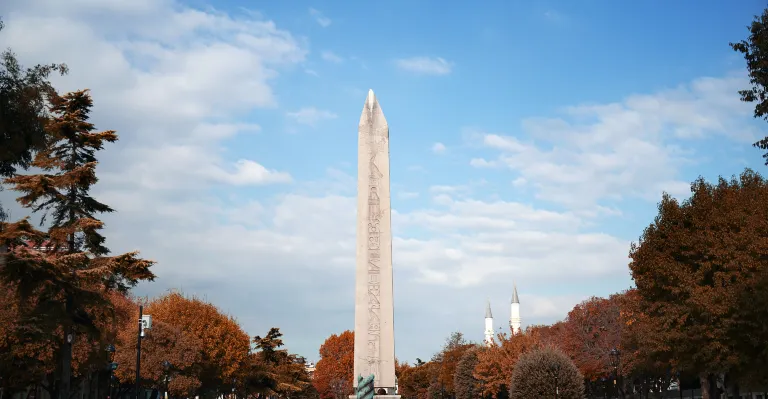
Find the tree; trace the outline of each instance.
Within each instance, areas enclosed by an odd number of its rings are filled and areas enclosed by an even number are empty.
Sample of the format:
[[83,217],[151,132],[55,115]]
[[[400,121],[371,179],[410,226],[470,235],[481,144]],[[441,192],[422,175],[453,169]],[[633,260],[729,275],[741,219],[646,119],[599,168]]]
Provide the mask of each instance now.
[[715,379],[718,374],[731,372],[760,361],[765,352],[765,328],[744,331],[744,326],[757,326],[765,320],[766,310],[753,306],[765,296],[761,283],[767,268],[764,254],[768,252],[768,207],[758,205],[768,203],[768,183],[758,174],[748,169],[738,177],[727,180],[721,177],[716,185],[699,178],[691,185],[692,196],[681,204],[665,193],[658,208],[659,214],[651,225],[646,228],[638,244],[632,244],[630,269],[637,288],[641,308],[657,337],[655,351],[670,353],[672,368],[698,372],[704,398],[709,399],[716,394]]
[[440,367],[436,382],[441,392],[453,397],[455,391],[454,386],[455,373],[458,364],[465,352],[474,345],[468,343],[461,332],[454,332],[447,338],[442,350],[433,360],[439,363]]
[[278,328],[271,328],[265,337],[255,336],[253,342],[258,352],[254,360],[251,370],[259,370],[255,379],[251,376],[251,381],[261,381],[262,385],[250,384],[257,390],[264,393],[268,396],[276,395],[282,397],[286,397],[305,392],[311,384],[309,375],[306,370],[304,359],[289,353],[284,349],[278,349],[283,346],[282,335]]
[[[43,149],[46,143],[46,137],[45,126],[47,117],[46,100],[55,92],[48,80],[49,75],[54,72],[64,74],[68,71],[64,64],[37,65],[31,68],[22,67],[13,53],[10,49],[0,53],[0,177],[9,177],[14,175],[19,167],[25,169],[30,165],[34,152]],[[3,23],[0,19],[0,32],[4,28]]]
[[439,364],[435,362],[417,362],[416,366],[403,370],[402,374],[398,381],[398,391],[400,395],[407,399],[430,399],[430,389],[435,381],[439,372]]
[[594,381],[609,374],[612,369],[609,354],[612,348],[620,348],[621,334],[622,330],[619,305],[615,298],[602,298],[592,297],[575,306],[569,313],[564,324],[562,347],[564,352],[570,355],[584,377],[591,381]]
[[[71,376],[73,334],[82,332],[95,339],[101,334],[94,321],[97,312],[110,312],[110,302],[104,294],[112,290],[126,292],[141,280],[151,280],[155,278],[150,269],[153,262],[139,259],[136,252],[107,258],[109,251],[104,245],[105,237],[98,232],[104,226],[96,215],[114,210],[90,197],[90,187],[97,182],[95,152],[102,149],[104,142],[116,142],[117,136],[113,131],[93,132],[95,126],[87,121],[93,104],[88,91],[78,91],[61,96],[51,92],[50,109],[53,116],[46,124],[47,146],[36,154],[32,165],[45,173],[9,177],[4,181],[23,194],[17,201],[34,212],[43,211],[42,224],[50,213],[52,219],[47,235],[47,249],[39,251],[19,245],[9,252],[5,266],[0,271],[0,276],[7,283],[16,284],[21,302],[25,302],[24,309],[35,315],[42,328],[53,332],[52,326],[61,327],[58,355],[61,371],[59,393],[63,399],[69,399]],[[6,224],[0,231],[0,240],[4,230],[13,229]]]
[[201,347],[201,357],[194,367],[196,375],[200,382],[199,394],[212,392],[217,393],[221,386],[230,386],[231,382],[239,368],[245,364],[247,359],[250,345],[248,336],[234,319],[220,312],[218,308],[212,304],[193,297],[189,298],[178,292],[171,292],[166,295],[150,301],[145,307],[145,313],[152,315],[154,320],[166,323],[179,329],[183,334],[198,341]]
[[479,388],[479,382],[473,375],[476,366],[478,362],[478,358],[477,354],[480,349],[476,347],[466,350],[457,365],[454,378],[455,399],[472,399],[478,396]]
[[522,354],[540,346],[533,335],[525,333],[512,335],[498,334],[495,342],[490,346],[478,352],[478,361],[473,376],[480,382],[481,396],[496,399],[504,398],[509,391],[509,384],[515,365]]
[[[179,328],[159,320],[155,322],[142,340],[141,365],[141,370],[142,385],[159,389],[164,388],[164,378],[167,372],[163,365],[166,361],[170,363],[173,376],[173,384],[169,384],[170,393],[175,396],[191,395],[199,388],[200,382],[195,373],[194,366],[200,362],[202,357],[202,346],[198,338],[184,332]],[[137,337],[135,320],[138,320],[138,309],[135,309],[129,322],[125,324],[121,331],[119,344],[114,359],[121,365],[114,374],[122,381],[133,381],[136,374],[136,357]]]
[[347,330],[338,335],[334,334],[327,338],[321,346],[319,350],[320,359],[317,362],[312,382],[322,399],[343,399],[344,396],[352,393],[352,387],[354,367],[354,331]]
[[[768,120],[768,70],[765,66],[768,61],[768,9],[765,9],[761,16],[755,16],[753,21],[749,27],[750,34],[747,39],[736,43],[729,43],[733,50],[742,54],[745,60],[752,87],[739,91],[742,102],[755,102],[754,117]],[[753,144],[753,146],[765,151],[763,157],[768,166],[768,136]]]
[[555,397],[565,399],[580,399],[584,397],[584,378],[569,357],[562,352],[553,348],[544,348],[531,351],[521,355],[515,367],[511,382],[510,399],[519,399]]

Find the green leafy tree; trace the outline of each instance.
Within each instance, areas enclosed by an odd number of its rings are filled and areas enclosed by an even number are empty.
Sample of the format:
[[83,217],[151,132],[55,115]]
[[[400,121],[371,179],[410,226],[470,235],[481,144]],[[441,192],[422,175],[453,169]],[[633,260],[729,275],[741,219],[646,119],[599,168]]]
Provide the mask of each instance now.
[[[9,177],[15,174],[18,168],[26,169],[31,163],[34,152],[44,148],[46,139],[45,124],[47,118],[46,101],[54,91],[47,77],[53,72],[67,73],[66,65],[60,64],[38,65],[31,68],[24,68],[18,61],[12,50],[8,49],[0,54],[0,177]],[[0,19],[0,32],[4,26]]]
[[[154,275],[150,270],[153,262],[141,259],[134,252],[108,257],[109,251],[104,244],[105,238],[100,232],[104,225],[96,215],[114,210],[90,196],[90,189],[97,182],[95,153],[103,148],[105,142],[115,142],[118,136],[112,131],[94,132],[94,125],[87,121],[93,102],[88,91],[78,91],[62,96],[50,92],[50,111],[52,115],[45,127],[48,138],[47,146],[38,151],[31,165],[42,170],[39,174],[13,176],[4,180],[23,195],[17,199],[22,206],[43,214],[41,225],[51,218],[44,248],[37,250],[19,244],[9,252],[6,264],[0,271],[0,276],[6,283],[15,285],[24,311],[38,319],[39,331],[55,331],[59,328],[57,357],[60,363],[58,394],[63,399],[70,399],[72,356],[72,344],[75,334],[84,333],[96,340],[102,334],[94,320],[103,314],[111,312],[112,306],[106,293],[113,290],[125,293],[141,280],[154,280]],[[3,235],[3,231],[13,231],[16,227],[7,224],[0,231],[0,240],[7,242],[11,238]]]
[[659,213],[652,224],[646,228],[638,244],[632,244],[630,269],[637,288],[638,306],[642,310],[645,331],[652,331],[655,338],[642,342],[649,352],[662,353],[670,358],[671,366],[678,371],[699,374],[704,399],[716,397],[716,377],[722,373],[738,373],[743,369],[755,368],[766,356],[765,342],[768,337],[764,322],[768,312],[754,304],[766,303],[764,284],[768,266],[768,207],[760,205],[768,202],[768,182],[760,175],[748,169],[739,176],[728,180],[721,177],[715,185],[700,178],[691,185],[692,197],[681,203],[665,193],[659,206]]
[[579,399],[584,398],[584,378],[575,365],[567,355],[556,349],[547,347],[530,351],[521,355],[515,366],[512,377],[510,393],[510,399],[546,398]]
[[[729,43],[733,50],[742,54],[745,60],[752,87],[739,91],[742,101],[746,102],[755,103],[754,117],[768,120],[768,66],[768,20],[768,8],[759,16],[755,16],[753,21],[748,27],[750,34],[748,38],[735,43]],[[768,137],[765,137],[752,145],[764,151],[763,158],[768,166]]]

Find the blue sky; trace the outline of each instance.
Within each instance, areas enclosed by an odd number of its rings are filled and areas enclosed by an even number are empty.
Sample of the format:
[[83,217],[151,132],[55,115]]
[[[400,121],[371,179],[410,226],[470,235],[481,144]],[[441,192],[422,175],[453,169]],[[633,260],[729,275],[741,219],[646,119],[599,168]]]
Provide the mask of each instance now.
[[[54,81],[61,90],[91,88],[95,100],[94,121],[99,128],[117,130],[122,140],[103,153],[97,195],[120,212],[106,217],[108,239],[114,252],[137,249],[157,262],[158,281],[138,288],[141,295],[157,295],[170,288],[205,297],[236,317],[252,336],[280,326],[290,349],[314,360],[324,337],[353,327],[354,234],[357,124],[367,90],[374,89],[390,125],[397,357],[408,361],[431,356],[452,331],[462,331],[472,340],[482,339],[485,300],[491,300],[497,327],[506,325],[513,280],[519,287],[523,325],[561,320],[576,303],[593,295],[604,296],[631,286],[627,265],[628,248],[652,219],[663,190],[685,199],[688,185],[697,176],[733,175],[747,166],[764,171],[759,152],[749,145],[766,133],[763,122],[752,120],[750,106],[739,102],[737,91],[747,85],[743,62],[727,44],[744,38],[753,15],[762,12],[763,2],[488,1],[479,3],[423,1],[357,2],[181,2],[170,0],[74,0],[64,5],[54,0],[9,0],[0,6],[7,28],[0,35],[0,47],[12,47],[24,63],[67,62],[72,72]],[[14,193],[4,191],[0,197],[6,205]]]

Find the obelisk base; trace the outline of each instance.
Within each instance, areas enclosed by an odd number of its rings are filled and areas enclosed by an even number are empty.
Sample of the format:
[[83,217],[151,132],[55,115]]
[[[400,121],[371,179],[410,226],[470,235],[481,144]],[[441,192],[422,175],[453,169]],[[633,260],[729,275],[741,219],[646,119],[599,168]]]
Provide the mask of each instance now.
[[[377,399],[401,399],[401,395],[374,395],[374,398]],[[357,398],[356,395],[349,395],[348,398],[351,399],[355,399]]]

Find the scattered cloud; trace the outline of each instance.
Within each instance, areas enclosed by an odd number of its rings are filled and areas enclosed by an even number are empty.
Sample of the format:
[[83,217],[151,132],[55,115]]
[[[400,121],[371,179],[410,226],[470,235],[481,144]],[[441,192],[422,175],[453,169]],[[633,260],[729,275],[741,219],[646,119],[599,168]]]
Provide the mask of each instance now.
[[394,61],[398,68],[415,73],[431,75],[446,75],[452,73],[453,63],[439,57],[434,58],[428,57],[414,57],[410,58],[398,59]]
[[437,142],[433,144],[432,148],[431,148],[434,153],[439,154],[444,153],[446,150],[446,146],[443,144],[439,142]]
[[297,123],[314,127],[320,122],[324,120],[334,119],[337,118],[337,114],[324,110],[320,110],[314,107],[304,107],[297,111],[286,113],[286,116],[292,119]]
[[499,153],[495,159],[474,158],[469,163],[476,168],[504,166],[535,187],[537,198],[574,208],[585,209],[634,197],[657,201],[662,190],[677,196],[689,194],[689,183],[680,179],[679,172],[682,167],[698,162],[691,150],[685,150],[681,140],[694,140],[716,135],[729,134],[731,138],[750,144],[755,136],[745,123],[749,118],[749,106],[738,102],[738,89],[748,84],[743,76],[729,76],[724,78],[704,78],[695,80],[688,85],[647,95],[632,95],[618,103],[581,105],[564,108],[560,118],[532,118],[522,121],[523,134],[518,136],[489,133],[474,135],[480,144]]
[[305,71],[304,71],[306,74],[318,77],[319,76],[317,72],[315,70],[309,69],[305,69]]
[[324,15],[322,12],[313,8],[309,8],[309,13],[321,27],[325,28],[331,25],[332,24],[332,20]]
[[341,63],[345,60],[343,58],[330,51],[323,51],[321,54],[322,59],[329,62],[336,63]]

